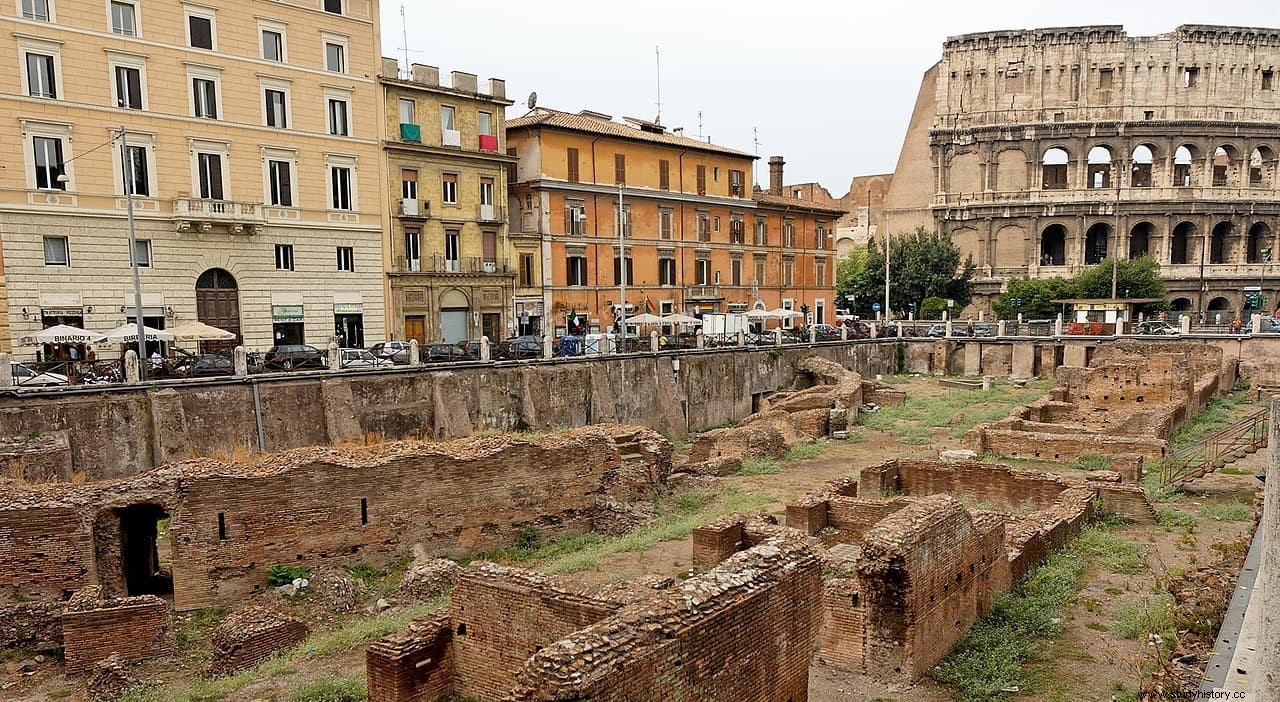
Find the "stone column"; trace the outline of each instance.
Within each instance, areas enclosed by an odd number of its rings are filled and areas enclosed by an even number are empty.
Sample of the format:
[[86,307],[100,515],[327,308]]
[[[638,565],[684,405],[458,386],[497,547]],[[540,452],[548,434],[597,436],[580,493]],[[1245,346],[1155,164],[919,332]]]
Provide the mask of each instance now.
[[783,331],[781,327],[774,329],[775,345],[781,346],[783,342]]
[[130,349],[126,351],[124,360],[125,372],[125,381],[128,383],[138,383],[140,378],[139,369],[139,362],[136,350]]
[[480,336],[479,353],[480,355],[479,360],[484,361],[490,361],[492,352],[490,339],[486,336]]
[[1270,437],[1267,456],[1264,507],[1257,538],[1262,538],[1262,554],[1254,594],[1261,597],[1261,624],[1257,639],[1258,647],[1258,666],[1253,688],[1255,702],[1280,702],[1280,398],[1273,398],[1270,411],[1269,431]]
[[7,353],[0,353],[0,386],[5,388],[12,387],[13,383],[12,366],[12,361],[11,356]]
[[[549,334],[544,334],[542,341],[543,341],[542,357],[549,359],[553,357],[553,337]],[[615,349],[619,352],[622,352],[621,340]],[[619,337],[620,340],[624,337]]]
[[248,371],[247,354],[246,349],[242,346],[236,346],[233,350],[233,359],[234,375],[237,377],[244,377],[248,375]]
[[421,364],[421,358],[418,343],[416,339],[411,339],[409,343],[409,357],[408,362],[410,366],[417,366]]
[[[331,341],[327,346],[328,364],[330,370],[341,370],[341,358],[339,352],[339,348],[336,342]],[[413,352],[413,348],[411,344],[411,354],[415,359],[417,354]]]
[[651,331],[650,336],[650,351],[656,353],[659,349],[659,335],[657,331]]
[[705,348],[705,336],[701,328],[700,328],[695,331],[696,348],[700,349]]

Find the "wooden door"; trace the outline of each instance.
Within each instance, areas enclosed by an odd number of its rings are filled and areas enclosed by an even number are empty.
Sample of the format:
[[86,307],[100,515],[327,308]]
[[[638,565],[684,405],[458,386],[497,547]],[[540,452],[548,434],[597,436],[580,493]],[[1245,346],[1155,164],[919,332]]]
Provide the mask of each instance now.
[[422,316],[405,316],[405,340],[412,340],[416,339],[420,345],[425,344],[426,340],[425,331],[425,318]]
[[238,288],[235,279],[227,271],[220,269],[211,269],[200,275],[196,285],[196,308],[198,321],[236,334],[236,339],[224,342],[202,342],[205,350],[229,350],[242,343]]

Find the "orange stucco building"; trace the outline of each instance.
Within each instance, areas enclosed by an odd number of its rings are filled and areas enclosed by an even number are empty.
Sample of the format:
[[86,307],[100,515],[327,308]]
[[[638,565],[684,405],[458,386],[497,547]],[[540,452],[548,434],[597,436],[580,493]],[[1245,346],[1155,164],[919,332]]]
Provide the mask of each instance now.
[[563,333],[571,313],[585,313],[591,330],[611,327],[618,312],[624,271],[628,312],[700,314],[749,310],[753,307],[808,309],[814,322],[834,321],[834,223],[844,212],[831,206],[782,195],[782,158],[770,159],[770,189],[762,191],[748,183],[755,155],[687,137],[650,122],[629,118],[619,122],[606,115],[585,111],[576,114],[538,108],[507,123],[507,148],[518,159],[511,188],[512,238],[539,238],[540,260],[526,262],[542,282],[542,300],[526,300],[520,314],[522,333]]

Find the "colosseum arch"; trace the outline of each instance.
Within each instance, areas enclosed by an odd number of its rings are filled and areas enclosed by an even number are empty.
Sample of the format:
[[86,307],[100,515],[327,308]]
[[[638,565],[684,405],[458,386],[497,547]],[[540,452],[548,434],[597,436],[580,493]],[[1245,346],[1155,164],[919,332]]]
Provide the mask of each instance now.
[[1103,189],[1111,187],[1113,168],[1113,152],[1109,146],[1099,145],[1090,149],[1087,156],[1087,180],[1086,187],[1090,189]]
[[1091,265],[1099,263],[1108,256],[1110,239],[1112,230],[1111,226],[1105,223],[1100,222],[1094,224],[1087,229],[1084,254],[1084,264]]
[[1254,223],[1249,229],[1247,241],[1247,263],[1261,263],[1272,258],[1271,245],[1272,235],[1271,228],[1264,222],[1259,221]]
[[1140,144],[1131,152],[1131,163],[1130,186],[1136,188],[1148,188],[1153,186],[1155,151],[1150,144]]
[[1152,242],[1155,238],[1155,226],[1150,222],[1144,221],[1132,226],[1129,236],[1128,258],[1133,259],[1143,256],[1150,255]]
[[1027,164],[1026,155],[1020,148],[1007,148],[997,153],[997,160],[996,189],[1005,192],[1018,192],[1025,191],[1027,187]]
[[1000,228],[996,235],[994,246],[994,267],[1021,267],[1027,265],[1028,261],[1026,248],[1026,231],[1021,225],[1007,225]]
[[1234,315],[1232,313],[1232,304],[1229,298],[1224,296],[1212,297],[1207,307],[1208,319],[1211,323],[1223,323],[1231,320]]
[[1231,144],[1222,144],[1215,149],[1212,160],[1212,187],[1236,187],[1239,183],[1238,172],[1239,150]]
[[981,262],[984,258],[980,256],[979,247],[979,237],[976,229],[969,227],[960,227],[952,230],[950,235],[952,240],[959,249],[961,253],[961,258],[971,255],[975,262]]
[[1230,242],[1230,238],[1233,232],[1233,225],[1228,221],[1217,222],[1211,233],[1209,256],[1209,264],[1223,264],[1228,262]]
[[1061,266],[1066,264],[1066,245],[1067,231],[1063,225],[1054,223],[1045,227],[1040,236],[1040,265]]
[[1190,298],[1184,297],[1173,298],[1170,304],[1170,309],[1176,312],[1186,312],[1192,310],[1193,302]]
[[1272,148],[1261,144],[1250,153],[1248,186],[1252,188],[1270,188],[1274,186],[1277,161],[1276,153]]
[[1068,189],[1068,166],[1070,159],[1069,151],[1061,147],[1053,147],[1046,150],[1041,159],[1042,183],[1042,189]]
[[973,151],[969,151],[953,155],[948,170],[948,191],[954,193],[967,193],[982,192],[985,188],[982,182],[981,170],[977,153]]
[[1173,162],[1173,175],[1171,185],[1175,187],[1195,187],[1199,181],[1197,172],[1193,165],[1199,152],[1193,144],[1183,144],[1175,150]]
[[1191,262],[1192,247],[1191,242],[1197,234],[1196,226],[1191,221],[1184,221],[1176,225],[1172,233],[1169,257],[1169,264],[1186,264]]

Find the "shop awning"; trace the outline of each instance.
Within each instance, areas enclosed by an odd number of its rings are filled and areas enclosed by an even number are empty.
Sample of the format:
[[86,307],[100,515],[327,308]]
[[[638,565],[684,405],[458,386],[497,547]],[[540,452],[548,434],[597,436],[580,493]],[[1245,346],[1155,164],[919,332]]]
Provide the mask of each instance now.
[[79,344],[96,342],[104,338],[103,334],[64,324],[59,324],[44,329],[31,335],[26,336],[19,339],[19,344],[26,345],[55,344]]

